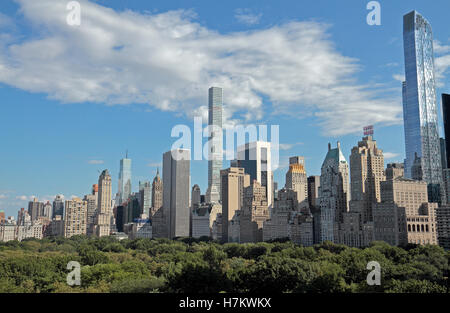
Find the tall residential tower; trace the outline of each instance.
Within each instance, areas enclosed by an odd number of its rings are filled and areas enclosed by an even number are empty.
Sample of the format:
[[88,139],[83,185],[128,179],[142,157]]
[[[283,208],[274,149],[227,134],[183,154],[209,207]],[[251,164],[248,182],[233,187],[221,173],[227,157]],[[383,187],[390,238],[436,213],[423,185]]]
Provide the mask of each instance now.
[[437,116],[434,65],[432,29],[428,21],[415,10],[403,16],[403,32],[405,67],[405,82],[403,82],[403,108],[406,156],[405,163],[405,177],[412,178],[411,168],[415,159],[415,153],[420,158],[423,180],[427,182],[430,201],[435,202],[440,201],[442,184],[442,170]]
[[216,203],[221,200],[220,175],[220,171],[222,168],[223,162],[223,143],[222,120],[222,115],[223,93],[222,88],[216,87],[211,87],[209,90],[209,100],[208,111],[209,119],[208,124],[210,128],[210,134],[208,144],[209,144],[208,174],[208,188],[206,194],[206,201],[210,203]]

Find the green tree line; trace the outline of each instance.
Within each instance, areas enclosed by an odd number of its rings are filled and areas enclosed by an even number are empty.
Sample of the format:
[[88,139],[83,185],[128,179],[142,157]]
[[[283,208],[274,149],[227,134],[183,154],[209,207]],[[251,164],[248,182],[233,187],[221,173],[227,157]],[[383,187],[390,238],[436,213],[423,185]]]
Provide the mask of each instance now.
[[[90,238],[83,236],[75,236],[71,238],[47,238],[42,240],[28,239],[21,242],[13,241],[0,244],[0,293],[151,293],[159,292],[182,293],[216,293],[223,292],[246,293],[250,292],[293,293],[448,293],[449,252],[435,245],[395,247],[383,242],[374,242],[364,249],[352,248],[327,242],[309,247],[300,246],[288,241],[281,241],[249,244],[228,243],[223,245],[203,237],[197,240],[189,238],[169,239],[152,239],[118,240],[112,237]],[[69,271],[66,266],[72,260],[81,264],[81,286],[69,286],[66,281]],[[365,281],[369,272],[366,265],[371,261],[377,261],[381,267],[381,284],[371,286]]]

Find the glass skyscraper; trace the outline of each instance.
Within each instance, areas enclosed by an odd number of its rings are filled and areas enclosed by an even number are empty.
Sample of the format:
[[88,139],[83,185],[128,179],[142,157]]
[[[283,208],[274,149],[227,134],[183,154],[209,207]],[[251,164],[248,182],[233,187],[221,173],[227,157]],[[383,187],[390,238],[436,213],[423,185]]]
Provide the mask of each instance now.
[[433,45],[432,29],[428,21],[415,10],[403,16],[403,31],[405,66],[405,76],[406,80],[403,84],[403,108],[406,156],[405,163],[405,176],[411,179],[411,170],[416,152],[421,161],[423,179],[428,183],[430,200],[434,202],[440,201],[440,190],[442,183],[442,173],[440,147],[438,128],[434,68]]
[[211,132],[211,136],[209,136],[209,143],[208,176],[208,180],[207,201],[211,203],[217,203],[221,199],[220,195],[221,191],[220,170],[222,169],[223,161],[223,144],[222,121],[222,115],[223,93],[222,88],[216,87],[211,87],[209,90],[209,110],[208,114],[209,118],[208,124]]
[[128,200],[128,199],[131,194],[131,161],[132,160],[127,157],[120,161],[119,182],[119,192],[118,190],[119,195],[118,200],[119,198],[119,203],[116,205],[121,205],[124,201]]

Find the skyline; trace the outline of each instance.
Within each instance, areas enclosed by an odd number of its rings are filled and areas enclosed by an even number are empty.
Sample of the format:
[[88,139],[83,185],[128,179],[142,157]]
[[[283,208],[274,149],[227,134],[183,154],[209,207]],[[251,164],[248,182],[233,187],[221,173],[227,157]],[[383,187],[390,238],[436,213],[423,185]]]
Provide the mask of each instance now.
[[[112,175],[114,195],[117,191],[116,185],[120,159],[128,148],[134,166],[132,186],[135,192],[138,181],[152,180],[157,166],[161,168],[162,153],[168,150],[175,139],[170,138],[170,128],[177,124],[192,125],[192,120],[182,112],[166,112],[142,103],[115,106],[107,105],[100,99],[97,104],[91,101],[64,103],[67,99],[48,100],[47,96],[53,92],[46,89],[26,91],[32,87],[21,87],[8,76],[0,74],[0,96],[12,105],[2,106],[6,112],[1,113],[2,141],[8,153],[0,156],[0,163],[10,165],[2,169],[2,179],[0,183],[0,209],[5,209],[7,215],[15,216],[20,207],[26,207],[31,195],[36,195],[41,200],[60,193],[66,196],[87,194],[98,176],[97,170],[108,168]],[[289,156],[300,155],[305,156],[307,176],[320,174],[320,166],[326,153],[328,141],[334,145],[339,139],[346,160],[349,156],[351,147],[362,137],[362,126],[370,124],[375,124],[375,138],[379,147],[385,151],[387,162],[404,161],[404,139],[402,118],[395,121],[377,120],[379,113],[374,114],[373,110],[379,102],[360,102],[369,105],[358,114],[366,114],[368,109],[373,122],[357,121],[360,125],[342,125],[351,130],[350,134],[338,133],[332,136],[336,129],[329,125],[330,136],[324,135],[324,114],[328,112],[316,107],[311,113],[307,109],[308,103],[301,99],[296,107],[307,116],[301,120],[273,113],[278,108],[292,110],[292,106],[278,99],[275,92],[260,95],[262,112],[267,114],[247,122],[274,124],[280,124],[281,166],[275,173],[275,179],[282,188]],[[342,23],[348,16],[344,16],[325,31],[315,24],[310,28],[318,33],[322,44],[338,44],[335,50],[331,48],[323,57],[355,57],[350,51],[352,46],[361,55],[356,63],[365,68],[359,72],[350,63],[346,63],[351,71],[350,77],[357,76],[358,89],[372,82],[376,87],[367,90],[383,95],[384,91],[392,92],[396,111],[401,117],[401,82],[394,79],[394,75],[402,75],[403,53],[401,38],[402,15],[415,9],[425,16],[431,23],[435,37],[441,44],[435,45],[435,56],[444,66],[437,70],[438,74],[449,68],[450,48],[449,44],[450,34],[438,12],[414,3],[393,5],[380,0],[382,8],[382,26],[364,26],[366,16],[365,3],[359,4],[361,32],[369,32],[374,40],[371,44],[388,39],[376,32],[385,33],[393,29],[392,24],[396,25],[395,30],[398,40],[380,47],[391,49],[394,45],[396,57],[390,56],[386,67],[374,66],[377,62],[387,61],[386,54],[374,52],[368,57],[368,51],[359,51],[361,44],[359,40],[345,48],[346,38],[340,41]],[[225,47],[226,35],[252,40],[252,36],[286,27],[285,20],[279,18],[276,24],[264,24],[267,13],[261,13],[260,24],[242,26],[236,17],[237,26],[219,29],[220,44]],[[5,51],[18,53],[10,55],[13,61],[28,60],[26,53],[27,39],[33,39],[32,33],[25,37],[1,47],[0,66],[10,66],[5,60]],[[191,185],[198,184],[204,194],[207,186],[207,161],[192,161]],[[443,136],[440,93],[448,93],[450,86],[448,78],[441,75],[438,81],[437,96],[440,136]],[[242,110],[236,103],[236,90],[224,87],[224,117],[230,119],[226,105]],[[42,17],[43,12],[30,12],[30,1],[20,1],[29,22],[34,17]],[[206,80],[207,86],[199,91],[203,99],[198,105],[207,108],[207,88],[217,84]],[[311,14],[309,18],[297,18],[300,22],[314,18],[324,18],[314,16],[314,6],[302,14]],[[348,87],[346,79],[338,76],[338,87]],[[202,28],[210,30],[215,27],[202,19]],[[0,15],[1,35],[5,27],[5,18]],[[250,34],[235,33],[239,30],[234,27],[250,30]],[[391,9],[395,12],[403,11],[393,22]],[[28,197],[21,206],[16,205],[22,195]],[[47,117],[36,126],[35,116]],[[130,8],[144,10],[135,3],[131,1]],[[86,147],[85,151],[72,153],[73,143],[77,150]],[[7,14],[11,8],[5,6],[0,12]],[[383,75],[392,79],[389,83],[384,82]],[[375,73],[385,71],[390,73],[377,73],[383,77],[377,79]],[[327,3],[327,9],[332,10],[334,4]],[[281,38],[289,38],[281,29]],[[305,65],[295,63],[295,70]],[[358,116],[349,115],[353,123]],[[220,57],[214,56],[216,61],[224,61]],[[206,72],[215,70],[201,67]],[[184,25],[192,26],[189,19]],[[293,43],[298,43],[295,38],[290,38]],[[282,61],[292,61],[288,56]],[[115,1],[107,4],[114,7]],[[68,124],[74,129],[65,129]],[[62,181],[68,184],[61,188]],[[330,16],[327,10],[323,16]],[[197,16],[204,18],[200,11]],[[397,66],[387,65],[396,62]],[[387,122],[395,125],[385,126]],[[238,113],[234,119],[240,119]],[[329,114],[336,114],[332,109]],[[256,77],[257,84],[261,78]],[[337,114],[336,119],[342,123]],[[139,15],[143,20],[147,17]],[[237,61],[243,61],[237,56]]]

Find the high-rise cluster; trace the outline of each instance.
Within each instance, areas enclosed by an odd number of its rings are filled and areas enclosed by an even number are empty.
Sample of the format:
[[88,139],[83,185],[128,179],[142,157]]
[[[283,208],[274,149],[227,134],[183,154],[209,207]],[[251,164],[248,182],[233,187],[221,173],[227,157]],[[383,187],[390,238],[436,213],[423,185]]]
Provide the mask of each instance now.
[[139,192],[132,192],[132,161],[127,154],[120,162],[117,193],[113,200],[111,175],[108,170],[102,171],[90,193],[81,198],[75,197],[69,200],[58,194],[53,202],[41,202],[36,198],[29,202],[28,210],[20,209],[17,220],[0,212],[0,240],[5,241],[32,237],[88,235],[101,237],[113,235],[119,238],[142,238],[209,237],[222,242],[256,242],[281,239],[287,239],[305,246],[327,241],[358,247],[365,247],[375,240],[383,240],[393,245],[420,244],[439,244],[449,249],[450,244],[450,136],[450,95],[442,94],[442,102],[445,138],[439,138],[435,81],[432,30],[429,22],[415,10],[403,16],[405,79],[402,85],[405,146],[405,163],[390,163],[385,169],[383,152],[373,137],[373,127],[366,127],[364,137],[352,148],[347,162],[339,140],[334,148],[329,143],[319,175],[307,176],[304,156],[290,156],[284,187],[279,190],[272,171],[272,146],[270,142],[259,140],[239,145],[234,153],[236,157],[226,169],[223,165],[223,90],[219,86],[208,89],[208,183],[204,196],[198,184],[191,185],[190,167],[191,151],[187,149],[175,149],[165,152],[162,157],[162,178],[158,170],[152,182],[148,181],[139,182]]

